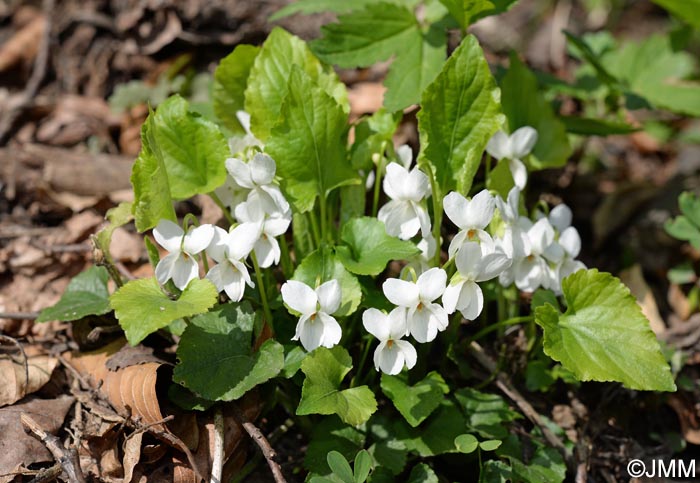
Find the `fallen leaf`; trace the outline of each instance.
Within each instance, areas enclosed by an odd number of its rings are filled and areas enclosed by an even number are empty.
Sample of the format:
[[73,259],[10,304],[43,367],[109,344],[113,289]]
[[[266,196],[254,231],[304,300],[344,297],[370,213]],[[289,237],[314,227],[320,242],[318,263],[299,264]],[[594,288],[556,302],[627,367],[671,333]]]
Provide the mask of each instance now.
[[656,302],[653,293],[644,278],[641,267],[638,263],[619,273],[619,277],[622,281],[628,287],[642,309],[642,313],[646,316],[654,333],[658,335],[666,331],[666,325],[661,316]]
[[688,299],[679,285],[675,284],[670,284],[667,294],[667,301],[673,310],[681,319],[686,320],[691,316],[691,307]]
[[0,354],[0,407],[10,405],[43,387],[49,380],[53,371],[57,364],[57,359],[44,355],[39,355],[27,358],[27,370],[25,373],[25,362],[21,354]]
[[680,421],[682,434],[685,440],[690,443],[695,445],[700,444],[700,422],[693,403],[688,401],[679,394],[671,394],[668,398],[668,403],[675,411]]
[[0,73],[14,66],[20,62],[30,62],[36,55],[40,41],[43,35],[47,25],[46,18],[40,13],[30,22],[14,34],[10,39],[5,41],[0,48]]
[[20,416],[23,412],[29,415],[46,431],[55,435],[61,427],[66,416],[74,401],[73,397],[64,395],[58,398],[46,400],[40,399],[34,399],[8,407],[0,408],[0,465],[0,474],[5,474],[11,472],[20,464],[26,467],[35,463],[54,461],[53,457],[43,444],[32,436],[26,434],[20,420]]
[[124,455],[123,460],[124,474],[123,483],[131,483],[135,466],[137,465],[141,457],[141,447],[143,436],[143,432],[135,432],[127,438],[124,447]]

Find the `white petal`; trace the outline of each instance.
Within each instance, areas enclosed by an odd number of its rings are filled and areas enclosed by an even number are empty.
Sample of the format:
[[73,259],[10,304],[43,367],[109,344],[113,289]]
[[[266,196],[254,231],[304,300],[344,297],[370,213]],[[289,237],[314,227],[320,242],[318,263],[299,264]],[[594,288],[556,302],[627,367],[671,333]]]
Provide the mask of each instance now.
[[223,287],[233,279],[233,275],[232,273],[231,266],[228,262],[224,262],[213,267],[209,270],[205,276],[208,279],[213,283],[219,292],[223,291]]
[[410,342],[401,340],[395,340],[394,343],[402,353],[404,358],[406,367],[410,370],[414,367],[417,361],[417,354],[416,350]]
[[540,218],[528,231],[528,236],[531,246],[531,250],[533,254],[538,255],[542,254],[547,247],[554,241],[554,231],[548,219],[546,218]]
[[385,193],[389,198],[396,200],[403,199],[404,187],[407,181],[409,174],[408,170],[401,166],[400,164],[391,162],[386,167],[386,171],[382,186]]
[[551,210],[548,218],[552,226],[561,232],[570,226],[571,226],[572,220],[573,215],[571,209],[566,205],[562,203],[562,204],[556,206]]
[[411,165],[413,156],[413,152],[410,146],[406,144],[397,147],[396,152],[400,160],[403,167],[408,170]]
[[376,174],[374,170],[371,170],[367,175],[366,179],[365,180],[365,187],[366,191],[369,191],[373,189],[376,178]]
[[559,243],[570,257],[575,258],[579,255],[581,248],[581,240],[580,236],[578,232],[574,227],[571,226],[567,228],[560,234]]
[[460,228],[470,228],[469,223],[468,225],[467,211],[469,203],[464,196],[456,192],[450,192],[444,197],[443,202],[444,210],[448,217],[454,224]]
[[238,204],[235,208],[234,213],[239,222],[245,223],[254,222],[263,223],[266,213],[264,209],[263,202],[260,196],[254,195],[257,191],[253,190],[248,196],[245,202]]
[[247,112],[243,110],[238,110],[235,114],[239,122],[247,134],[253,135],[250,129],[251,123],[251,115]]
[[505,270],[511,266],[512,261],[501,248],[483,256],[479,264],[478,275],[473,279],[478,282],[481,282],[490,280],[500,275]]
[[482,257],[482,253],[481,246],[475,242],[464,242],[457,252],[455,259],[456,266],[458,271],[464,278],[474,280],[479,274],[480,261]]
[[384,344],[381,351],[375,357],[377,364],[382,372],[391,375],[399,374],[403,368],[405,362],[403,353],[398,346],[392,341]]
[[531,259],[528,257],[519,262],[515,268],[515,283],[518,289],[527,292],[533,292],[542,285],[546,276],[545,269],[545,265],[543,261],[540,257],[535,256]]
[[418,167],[415,167],[409,174],[403,187],[404,190],[403,195],[404,199],[409,199],[416,202],[421,200],[427,196],[430,192],[430,181],[426,174],[421,171]]
[[491,221],[495,207],[495,201],[493,196],[487,190],[483,190],[474,196],[468,204],[465,217],[467,222],[466,227],[484,229]]
[[398,236],[403,239],[407,239],[411,238],[417,234],[420,228],[420,222],[410,201],[395,200],[391,200],[380,209],[378,215],[378,219],[385,223],[387,234],[394,236]]
[[423,302],[431,302],[439,297],[444,292],[447,281],[447,275],[444,269],[435,267],[428,270],[419,277],[416,284],[419,290],[420,298]]
[[420,225],[421,235],[424,239],[430,237],[432,238],[431,231],[431,221],[426,207],[421,203],[411,202],[415,213]]
[[438,325],[432,312],[425,306],[421,306],[421,308],[408,310],[408,324],[410,333],[418,343],[425,343],[434,340],[437,335],[438,329]]
[[483,309],[484,302],[482,290],[478,284],[474,282],[466,282],[462,288],[459,299],[458,307],[464,318],[468,320],[475,320],[479,315]]
[[254,188],[254,183],[252,179],[250,167],[240,159],[236,158],[228,158],[225,162],[226,169],[235,182],[242,187],[250,189]]
[[322,345],[324,336],[324,324],[316,316],[313,320],[311,317],[302,317],[297,326],[297,336],[303,346],[309,353]]
[[274,217],[265,220],[263,230],[268,236],[275,237],[282,235],[287,231],[291,222],[290,218],[286,217]]
[[375,349],[373,359],[376,371],[381,371],[382,354],[384,350],[386,347],[386,342],[382,341]]
[[154,237],[157,243],[168,251],[173,252],[180,251],[182,240],[184,233],[183,229],[175,223],[163,218],[153,230]]
[[503,158],[507,158],[511,156],[510,140],[508,134],[500,130],[495,133],[487,143],[486,150],[491,156],[498,160]]
[[214,236],[215,232],[213,225],[207,224],[203,224],[203,225],[190,229],[184,238],[182,247],[183,251],[191,255],[197,254],[206,249],[210,244]]
[[254,190],[259,193],[261,191],[267,195],[263,197],[263,208],[266,213],[270,215],[283,215],[289,212],[290,209],[289,204],[277,185],[268,184],[260,186],[258,190]]
[[257,240],[254,246],[254,251],[260,267],[265,268],[278,264],[281,256],[281,250],[278,241],[274,238],[264,235],[259,239]]
[[304,315],[310,315],[316,312],[318,299],[315,291],[305,284],[301,282],[293,280],[288,280],[281,288],[282,297],[284,302],[289,308]]
[[340,342],[342,335],[342,330],[336,319],[330,315],[323,312],[317,312],[317,322],[323,326],[323,332],[321,344],[324,347],[331,348]]
[[322,284],[316,289],[320,310],[328,314],[332,314],[339,309],[342,297],[340,284],[337,280],[333,279]]
[[407,309],[402,307],[395,307],[388,315],[387,322],[389,326],[389,337],[392,339],[399,339],[404,336],[405,336],[408,330],[407,323]]
[[462,230],[456,234],[452,239],[448,248],[448,252],[449,258],[455,257],[459,250],[464,244],[464,243],[468,241],[468,230]]
[[167,255],[161,259],[157,265],[155,270],[155,274],[156,278],[160,284],[164,284],[171,278],[173,269],[175,262],[180,255],[180,252],[174,252]]
[[418,305],[420,292],[418,287],[416,284],[406,281],[394,278],[389,278],[382,284],[383,292],[389,301],[396,305],[404,307],[414,307]]
[[220,263],[225,260],[226,256],[227,245],[229,240],[229,233],[225,230],[217,226],[214,226],[214,234],[210,243],[206,250],[207,253],[215,262]]
[[391,325],[386,314],[375,308],[369,308],[363,312],[362,318],[364,329],[382,342],[390,339]]
[[245,289],[246,282],[243,276],[240,271],[235,270],[231,270],[232,274],[227,283],[223,287],[225,292],[233,302],[239,302],[243,297]]
[[560,263],[564,258],[566,254],[565,249],[557,242],[553,242],[544,249],[543,256],[548,260],[556,264]]
[[514,158],[521,158],[527,156],[532,150],[536,144],[538,139],[538,132],[532,127],[528,126],[524,126],[512,133],[510,137],[511,156]]
[[227,250],[229,259],[234,260],[245,259],[252,250],[260,235],[260,225],[256,223],[244,223],[235,227],[230,233],[227,240],[228,241]]
[[261,153],[256,153],[248,165],[253,183],[259,186],[268,184],[272,182],[275,176],[276,166],[275,162],[269,155]]
[[462,287],[466,280],[458,277],[457,281],[450,283],[446,288],[442,298],[443,305],[447,313],[450,314],[454,313],[456,311]]
[[516,187],[519,189],[524,189],[527,183],[528,172],[527,168],[523,162],[520,159],[514,158],[508,160],[508,165]]
[[199,271],[199,267],[195,259],[183,253],[178,256],[173,265],[172,271],[171,273],[173,282],[178,289],[184,290],[185,288],[192,279],[197,278]]

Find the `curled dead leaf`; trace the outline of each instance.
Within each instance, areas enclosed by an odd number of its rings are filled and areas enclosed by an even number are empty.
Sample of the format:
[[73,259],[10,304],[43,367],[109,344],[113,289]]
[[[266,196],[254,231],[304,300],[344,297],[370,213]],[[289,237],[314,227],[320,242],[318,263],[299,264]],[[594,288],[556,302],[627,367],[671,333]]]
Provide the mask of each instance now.
[[13,404],[27,395],[37,391],[48,382],[57,363],[55,358],[44,355],[28,356],[27,361],[19,351],[0,353],[0,407]]

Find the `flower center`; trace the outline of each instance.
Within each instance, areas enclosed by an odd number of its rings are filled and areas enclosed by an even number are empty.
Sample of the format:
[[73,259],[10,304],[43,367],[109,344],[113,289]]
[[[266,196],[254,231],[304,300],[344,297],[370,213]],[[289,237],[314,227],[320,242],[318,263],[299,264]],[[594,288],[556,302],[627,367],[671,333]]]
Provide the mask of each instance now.
[[309,319],[310,321],[314,321],[316,319],[317,315],[317,313],[313,313],[310,317]]
[[417,310],[421,310],[423,309],[423,305],[422,302],[419,302],[418,307],[417,305]]
[[528,261],[532,261],[536,258],[535,257],[532,253],[531,255],[528,255],[527,258]]
[[392,339],[388,339],[386,344],[387,348],[391,349],[393,347],[394,341]]
[[470,240],[474,240],[476,237],[477,239],[477,230],[475,229],[469,229],[467,233],[467,238]]

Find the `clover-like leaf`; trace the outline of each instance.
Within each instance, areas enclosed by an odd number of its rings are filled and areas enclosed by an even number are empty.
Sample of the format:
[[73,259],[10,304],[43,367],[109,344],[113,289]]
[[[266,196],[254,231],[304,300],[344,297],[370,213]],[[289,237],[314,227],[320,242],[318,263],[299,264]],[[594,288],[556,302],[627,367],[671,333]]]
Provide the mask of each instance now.
[[169,325],[174,320],[199,314],[205,312],[216,303],[218,293],[215,286],[209,280],[193,279],[176,300],[169,298],[161,289],[155,277],[130,281],[110,296],[110,304],[120,325],[124,329],[127,339],[131,345],[136,345],[150,334]]
[[675,391],[676,387],[668,364],[662,354],[657,340],[639,306],[627,287],[611,274],[592,269],[579,271],[565,278],[562,283],[562,290],[568,307],[564,315],[548,304],[536,308],[536,321],[544,330],[544,352],[572,372],[580,380],[617,381],[632,389],[662,391]]
[[479,447],[479,443],[477,439],[474,435],[470,434],[463,434],[456,437],[454,442],[456,447],[459,452],[467,454],[474,452]]
[[385,224],[375,218],[367,217],[351,219],[343,227],[341,231],[341,239],[348,246],[339,246],[336,250],[338,258],[349,271],[362,275],[376,275],[382,272],[389,261],[406,259],[419,253],[419,249],[412,242],[400,240],[387,234]]
[[467,425],[470,430],[478,432],[482,437],[489,438],[503,438],[507,436],[508,432],[504,425],[505,424],[521,417],[520,414],[510,409],[508,405],[503,398],[496,394],[484,393],[471,388],[464,388],[455,392],[455,397],[464,409],[467,416]]
[[444,195],[456,186],[461,193],[468,193],[488,140],[503,125],[504,118],[500,111],[500,91],[496,85],[478,41],[474,36],[468,35],[445,63],[439,75],[423,92],[418,119],[422,150],[418,161],[427,160],[434,168],[437,181]]
[[352,360],[347,350],[339,346],[335,346],[332,350],[322,347],[315,350],[302,361],[301,369],[306,376],[303,384],[301,400],[297,409],[296,415],[321,414],[337,414],[346,424],[359,425],[367,421],[377,408],[377,404],[373,393],[366,385],[343,390],[339,389],[340,383],[352,367]]
[[206,399],[228,401],[238,399],[255,386],[261,384],[278,375],[284,366],[284,350],[281,344],[271,339],[264,342],[257,351],[253,350],[253,333],[256,315],[249,303],[245,302],[241,304],[227,304],[209,312],[193,318],[183,334],[177,350],[178,362],[174,370],[173,379]]
[[438,408],[445,395],[449,393],[449,388],[439,373],[432,371],[422,380],[412,386],[407,383],[407,377],[403,375],[396,376],[382,375],[381,382],[381,389],[411,426],[416,427]]
[[89,315],[102,315],[108,313],[111,309],[109,302],[109,295],[107,283],[109,277],[107,270],[103,267],[93,266],[78,275],[71,280],[61,298],[54,306],[43,309],[36,320],[38,322],[44,322],[53,320],[62,321],[74,321]]

